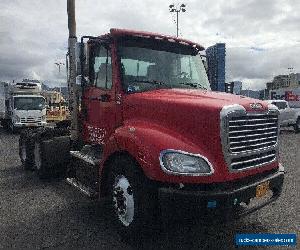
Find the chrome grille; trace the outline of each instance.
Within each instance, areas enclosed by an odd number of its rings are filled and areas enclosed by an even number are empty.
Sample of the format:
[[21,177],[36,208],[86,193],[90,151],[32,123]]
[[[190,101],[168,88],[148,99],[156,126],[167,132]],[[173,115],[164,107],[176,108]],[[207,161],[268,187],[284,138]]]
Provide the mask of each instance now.
[[254,114],[256,115],[233,116],[228,119],[229,148],[230,152],[234,153],[238,153],[250,151],[259,150],[277,145],[278,121],[278,115]]
[[35,117],[37,118],[32,117],[28,117],[26,118],[20,118],[21,123],[32,123],[41,122],[42,120],[42,118],[40,117]]
[[276,161],[278,158],[278,117],[279,113],[278,109],[271,106],[267,110],[260,112],[248,112],[243,106],[236,104],[224,106],[220,113],[220,127],[221,131],[220,132],[223,152],[226,163],[231,172],[241,171],[269,164]]
[[276,158],[276,151],[274,150],[270,151],[269,151],[261,153],[252,154],[250,155],[237,158],[233,158],[231,162],[231,168],[235,170],[238,170],[246,168],[254,167],[262,165],[273,162]]

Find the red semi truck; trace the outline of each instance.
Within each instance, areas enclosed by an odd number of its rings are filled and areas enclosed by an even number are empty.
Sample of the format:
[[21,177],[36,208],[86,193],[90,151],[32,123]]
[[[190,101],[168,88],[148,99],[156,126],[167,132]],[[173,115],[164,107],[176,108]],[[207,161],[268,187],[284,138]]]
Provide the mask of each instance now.
[[[68,182],[90,197],[98,197],[109,196],[114,220],[121,232],[125,234],[133,233],[150,224],[165,207],[177,210],[189,208],[198,212],[199,216],[217,215],[239,217],[252,212],[277,199],[281,193],[284,176],[283,166],[279,163],[278,140],[278,110],[275,106],[262,101],[241,96],[211,91],[200,53],[204,48],[196,43],[178,38],[150,33],[116,29],[111,29],[110,33],[97,37],[90,37],[81,56],[81,71],[83,75],[81,87],[81,105],[78,117],[80,135],[77,141],[72,140],[67,129],[53,129],[49,128],[32,131],[24,131],[20,137],[20,156],[25,168],[35,170],[41,178],[47,178],[58,173],[65,173]],[[253,199],[258,201],[251,207]]]

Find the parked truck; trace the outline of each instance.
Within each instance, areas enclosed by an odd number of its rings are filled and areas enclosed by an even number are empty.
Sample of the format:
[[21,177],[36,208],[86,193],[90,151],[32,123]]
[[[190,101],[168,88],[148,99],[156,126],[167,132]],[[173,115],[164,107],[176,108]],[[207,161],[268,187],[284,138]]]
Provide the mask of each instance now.
[[45,98],[41,94],[41,84],[35,81],[24,80],[13,84],[2,83],[0,90],[2,94],[0,94],[1,101],[1,125],[5,128],[9,129],[13,132],[18,129],[31,127],[42,127],[46,125],[46,115]]
[[5,119],[6,115],[6,109],[5,102],[7,94],[7,89],[8,83],[4,82],[0,82],[0,121],[3,121]]
[[296,88],[284,88],[273,90],[271,90],[269,94],[271,101],[270,99],[269,103],[273,103],[274,105],[278,106],[280,113],[279,118],[281,127],[293,127],[296,132],[300,132],[300,87]]
[[53,91],[45,91],[41,94],[45,97],[47,106],[46,104],[47,109],[46,114],[47,118],[47,122],[60,122],[68,119],[68,105],[63,96],[61,92]]
[[200,218],[211,217],[213,222],[218,217],[240,218],[274,201],[280,196],[284,178],[284,168],[279,162],[278,139],[278,108],[272,104],[247,97],[211,91],[204,66],[199,53],[205,49],[199,44],[179,38],[150,33],[116,29],[111,29],[109,33],[98,37],[90,37],[82,48],[81,63],[81,107],[77,118],[79,123],[79,137],[73,141],[67,128],[41,129],[34,131],[24,131],[20,138],[20,156],[25,168],[34,169],[41,178],[48,178],[60,174],[65,174],[67,182],[91,198],[109,197],[110,208],[116,225],[122,235],[131,235],[151,225],[159,215],[164,216],[170,211],[192,211]]
[[278,107],[280,113],[279,116],[279,123],[280,127],[293,127],[296,133],[300,132],[300,107],[298,108],[292,108],[289,106],[289,102],[288,102],[284,100],[267,100],[267,102],[272,104]]

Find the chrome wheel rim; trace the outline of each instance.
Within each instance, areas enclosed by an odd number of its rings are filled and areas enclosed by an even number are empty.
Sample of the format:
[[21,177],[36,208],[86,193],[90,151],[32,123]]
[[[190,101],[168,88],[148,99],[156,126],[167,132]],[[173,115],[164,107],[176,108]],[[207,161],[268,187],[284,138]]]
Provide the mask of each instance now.
[[117,215],[121,223],[125,226],[129,226],[132,222],[134,218],[134,200],[133,191],[131,186],[128,180],[125,176],[121,175],[118,175],[115,179],[115,181],[113,187],[113,201],[115,212]]
[[40,170],[41,168],[41,164],[40,149],[40,143],[37,142],[35,143],[34,152],[35,166],[37,170]]

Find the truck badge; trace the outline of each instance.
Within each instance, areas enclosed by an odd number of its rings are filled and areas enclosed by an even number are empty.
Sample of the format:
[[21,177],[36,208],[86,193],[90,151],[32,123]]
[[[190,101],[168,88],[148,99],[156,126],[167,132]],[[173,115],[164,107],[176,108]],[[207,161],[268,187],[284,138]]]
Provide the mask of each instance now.
[[251,108],[257,110],[258,109],[262,109],[263,108],[262,104],[258,103],[251,103],[250,106]]

